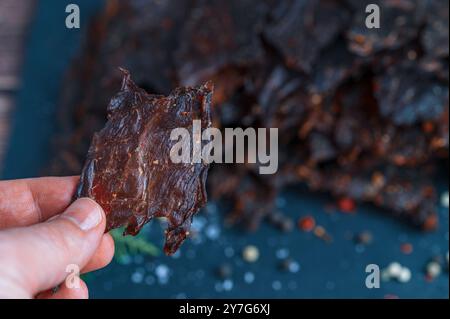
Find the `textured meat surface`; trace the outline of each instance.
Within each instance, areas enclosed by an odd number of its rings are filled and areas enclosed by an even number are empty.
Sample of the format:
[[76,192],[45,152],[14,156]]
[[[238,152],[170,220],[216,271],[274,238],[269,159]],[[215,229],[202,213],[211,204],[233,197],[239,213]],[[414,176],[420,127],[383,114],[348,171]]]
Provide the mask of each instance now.
[[209,166],[203,163],[173,163],[170,157],[171,147],[178,142],[170,139],[172,129],[185,128],[192,133],[193,120],[201,120],[203,130],[211,125],[210,112],[210,103],[212,95],[212,87],[210,83],[194,88],[177,88],[167,97],[148,94],[133,83],[128,72],[123,70],[124,75],[121,90],[112,98],[107,109],[108,121],[102,130],[94,135],[82,173],[77,193],[77,197],[90,197],[97,201],[105,210],[107,217],[107,230],[125,226],[125,234],[137,234],[145,223],[156,217],[165,217],[168,221],[164,251],[168,254],[173,254],[188,235],[193,216],[207,201],[205,186]]
[[448,166],[449,139],[448,134],[448,1],[374,0],[381,8],[381,28],[368,29],[365,24],[367,3],[359,0],[284,1],[264,0],[231,0],[225,1],[185,0],[106,1],[105,10],[92,23],[83,52],[70,69],[63,88],[58,122],[60,134],[55,135],[55,152],[50,169],[50,174],[63,175],[78,174],[94,132],[100,130],[105,122],[106,104],[119,85],[120,78],[113,70],[121,64],[131,71],[137,84],[149,92],[166,95],[173,87],[189,85],[194,86],[212,80],[215,86],[212,113],[214,126],[220,128],[266,128],[275,127],[279,129],[279,170],[270,178],[259,175],[251,165],[211,165],[208,183],[210,198],[224,199],[229,203],[231,220],[243,224],[251,229],[277,209],[274,203],[279,193],[290,184],[307,184],[312,191],[325,191],[339,197],[345,196],[361,202],[369,202],[422,228],[429,229],[436,219],[437,198],[432,181],[443,165]]

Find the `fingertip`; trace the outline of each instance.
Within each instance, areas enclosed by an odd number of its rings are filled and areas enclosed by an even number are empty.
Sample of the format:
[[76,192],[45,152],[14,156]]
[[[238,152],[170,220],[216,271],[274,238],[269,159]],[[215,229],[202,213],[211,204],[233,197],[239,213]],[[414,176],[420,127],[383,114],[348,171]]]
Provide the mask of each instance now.
[[105,247],[106,245],[105,251],[107,251],[108,257],[106,265],[108,265],[112,260],[114,256],[115,252],[115,244],[114,240],[110,234],[109,233],[105,233],[102,239],[105,243]]
[[86,266],[83,268],[82,273],[84,273],[97,270],[107,266],[112,260],[114,256],[115,247],[114,245],[114,241],[110,234],[104,234],[100,244],[93,256]]
[[[67,273],[67,265],[77,265],[79,270],[84,269],[95,254],[104,237],[104,230],[106,222],[103,211],[95,201],[87,198],[80,198],[73,203],[59,217],[47,222],[27,227],[14,229],[8,232],[9,246],[20,253],[14,260],[15,266],[27,275],[22,278],[23,285],[33,294],[40,291],[48,289],[62,282]],[[113,250],[110,240],[106,238],[107,251],[103,253],[102,262],[109,262],[112,257],[111,249]],[[32,269],[27,266],[33,264]]]

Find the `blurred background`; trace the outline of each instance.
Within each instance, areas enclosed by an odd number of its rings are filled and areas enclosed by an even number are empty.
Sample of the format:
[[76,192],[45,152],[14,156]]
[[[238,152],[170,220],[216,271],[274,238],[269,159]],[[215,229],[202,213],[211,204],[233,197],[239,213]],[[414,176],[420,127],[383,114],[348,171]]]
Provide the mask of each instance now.
[[[118,65],[128,68],[137,83],[151,93],[166,94],[177,85],[192,85],[212,78],[216,85],[214,107],[215,125],[222,126],[280,127],[280,173],[267,179],[254,175],[255,167],[212,167],[208,184],[209,202],[193,219],[192,235],[175,255],[168,257],[162,253],[164,221],[154,220],[136,237],[122,237],[119,229],[113,232],[116,243],[116,256],[111,266],[86,276],[92,298],[259,298],[448,298],[448,236],[448,1],[369,1],[381,7],[381,29],[366,29],[365,1],[102,1],[0,0],[0,177],[4,179],[57,175],[79,174],[92,134],[104,125],[108,100],[119,88]],[[380,289],[368,289],[365,284],[367,264],[377,264],[383,270]],[[80,29],[66,28],[66,7],[71,2],[80,7]]]

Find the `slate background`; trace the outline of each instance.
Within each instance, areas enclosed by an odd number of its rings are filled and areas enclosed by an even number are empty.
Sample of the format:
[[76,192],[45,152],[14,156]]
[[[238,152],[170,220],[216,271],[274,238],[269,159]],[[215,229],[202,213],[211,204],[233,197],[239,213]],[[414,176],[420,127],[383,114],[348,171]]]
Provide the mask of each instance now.
[[[448,271],[432,282],[425,281],[423,269],[429,259],[437,254],[444,257],[448,250],[449,227],[448,208],[439,207],[441,221],[438,231],[425,235],[369,205],[359,206],[356,214],[328,213],[324,211],[325,204],[331,202],[331,198],[325,195],[310,193],[301,186],[287,190],[278,201],[279,209],[296,220],[305,214],[313,214],[319,224],[323,225],[333,237],[333,244],[327,244],[312,235],[295,229],[292,233],[285,234],[265,224],[258,231],[249,234],[234,228],[223,228],[221,206],[211,202],[194,224],[200,233],[196,240],[187,240],[176,257],[133,255],[113,263],[106,268],[87,277],[92,298],[179,298],[220,297],[321,298],[382,298],[393,294],[402,298],[449,298]],[[1,179],[40,176],[50,156],[50,139],[55,129],[55,114],[62,77],[71,60],[79,51],[81,42],[91,16],[101,8],[102,1],[83,0],[73,1],[41,0],[38,4],[27,45],[22,77],[22,88],[18,91],[16,111],[13,118],[10,146],[7,153]],[[384,268],[390,261],[397,261],[411,269],[413,275],[410,283],[383,282],[380,289],[367,289],[364,284],[366,275],[364,269],[367,264],[375,263]],[[78,3],[81,10],[81,30],[65,29],[65,6],[69,3]],[[257,245],[261,256],[256,263],[248,264],[241,259],[242,248],[248,244]],[[282,272],[279,267],[280,259],[276,257],[286,253],[301,266],[297,273]],[[156,221],[144,229],[146,235],[157,247],[162,247],[162,230]],[[368,246],[355,245],[349,236],[364,230],[372,231],[374,242]],[[225,262],[233,266],[233,274],[225,284],[216,274],[216,268]],[[448,188],[448,167],[442,167],[442,180],[435,181],[442,192]],[[403,242],[410,242],[415,249],[411,255],[401,254],[400,247]],[[255,279],[251,284],[244,282],[245,272],[253,272]],[[168,280],[164,280],[156,274],[163,268],[169,270]]]

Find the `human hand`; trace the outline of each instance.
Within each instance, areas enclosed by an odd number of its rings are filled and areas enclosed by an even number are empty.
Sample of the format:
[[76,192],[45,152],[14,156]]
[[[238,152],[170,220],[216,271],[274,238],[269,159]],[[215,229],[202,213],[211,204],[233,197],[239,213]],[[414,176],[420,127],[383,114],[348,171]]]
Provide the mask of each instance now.
[[[104,234],[105,226],[105,215],[100,206],[93,200],[86,198],[78,199],[70,205],[79,177],[45,177],[32,179],[0,181],[0,298],[88,298],[88,290],[86,284],[76,276],[71,286],[64,283],[70,267],[78,267],[84,273],[104,267],[111,261],[114,253],[114,242],[110,234]],[[60,285],[58,289],[51,289]]]

